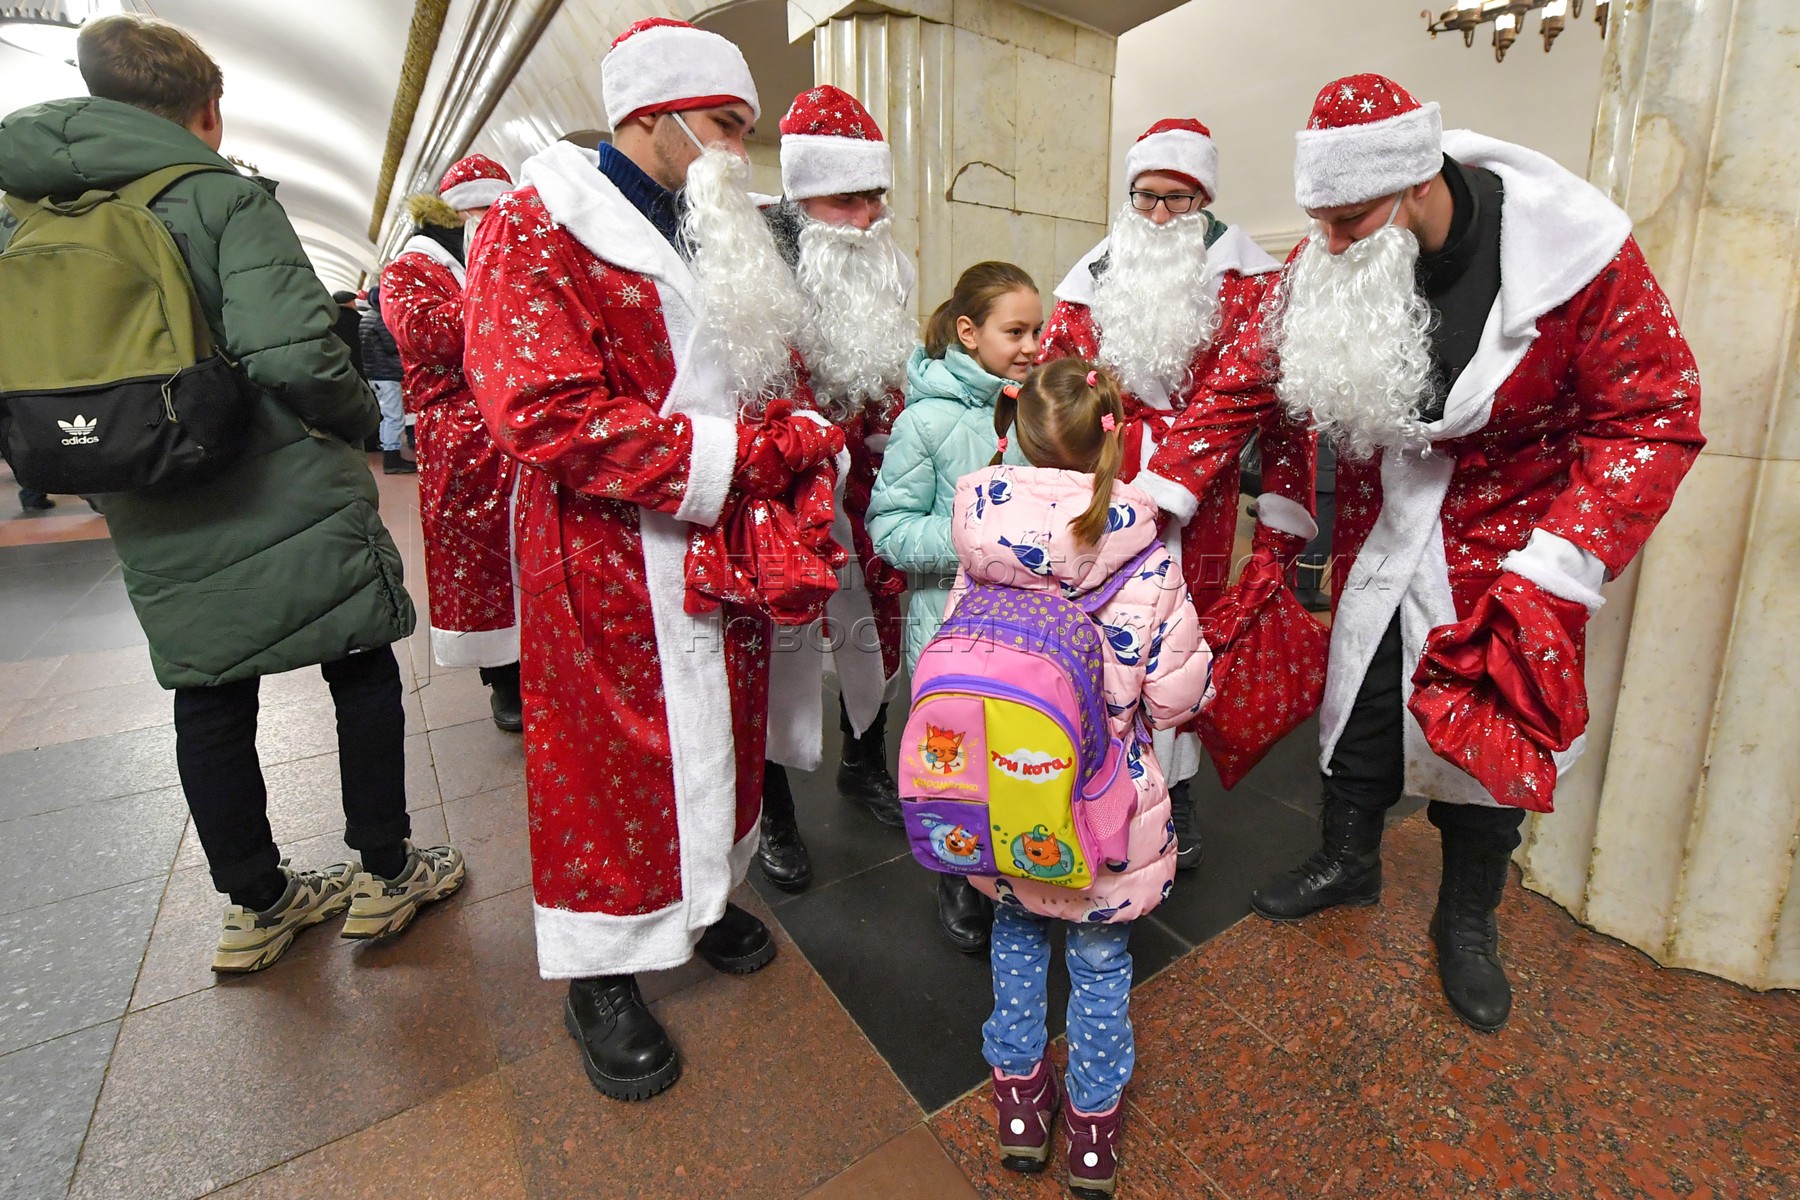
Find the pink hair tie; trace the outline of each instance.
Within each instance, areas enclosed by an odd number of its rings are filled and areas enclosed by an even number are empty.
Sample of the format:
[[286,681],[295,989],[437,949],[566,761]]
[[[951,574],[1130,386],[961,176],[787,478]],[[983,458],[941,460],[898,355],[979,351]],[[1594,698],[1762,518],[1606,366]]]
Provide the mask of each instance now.
[[1116,420],[1113,414],[1109,413],[1104,413],[1101,417],[1101,426],[1104,431],[1109,433],[1115,431],[1116,427]]
[[1097,387],[1098,383],[1098,370],[1090,370],[1086,376],[1086,385],[1091,388]]
[[1008,449],[1009,442],[1007,437],[1002,436],[998,438],[997,448],[998,452],[1003,453]]

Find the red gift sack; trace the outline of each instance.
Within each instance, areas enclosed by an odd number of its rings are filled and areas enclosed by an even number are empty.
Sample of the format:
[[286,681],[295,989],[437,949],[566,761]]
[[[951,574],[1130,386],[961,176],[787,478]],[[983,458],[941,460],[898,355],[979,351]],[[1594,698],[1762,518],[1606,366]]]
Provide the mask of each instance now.
[[799,473],[790,496],[777,500],[731,493],[717,526],[695,529],[690,536],[686,561],[686,611],[695,615],[712,612],[723,603],[764,612],[779,626],[805,626],[819,619],[837,586],[837,571],[848,557],[832,538],[835,471],[826,464]]
[[1215,694],[1211,705],[1196,720],[1196,729],[1227,789],[1232,788],[1284,737],[1313,715],[1323,699],[1330,631],[1302,607],[1286,585],[1282,566],[1272,553],[1259,551],[1247,563],[1241,577],[1201,619],[1201,630],[1213,652],[1212,680]]
[[1567,749],[1585,730],[1588,719],[1584,677],[1586,606],[1554,595],[1518,575],[1506,574],[1478,601],[1469,619],[1432,631],[1413,677],[1415,689],[1408,705],[1434,752],[1475,778],[1501,804],[1537,812],[1552,812],[1557,773],[1552,753]]

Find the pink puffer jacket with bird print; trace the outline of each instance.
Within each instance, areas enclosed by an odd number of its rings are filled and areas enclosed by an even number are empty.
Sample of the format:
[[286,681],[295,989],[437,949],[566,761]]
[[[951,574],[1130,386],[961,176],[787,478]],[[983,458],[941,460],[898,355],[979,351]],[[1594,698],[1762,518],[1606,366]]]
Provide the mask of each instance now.
[[[1126,922],[1151,910],[1170,892],[1175,872],[1175,839],[1165,778],[1149,745],[1134,734],[1140,719],[1157,730],[1190,720],[1210,700],[1210,656],[1184,581],[1166,551],[1158,548],[1094,616],[1102,635],[1104,697],[1113,733],[1130,747],[1127,762],[1138,792],[1137,812],[1130,826],[1126,861],[1108,864],[1089,888],[1071,889],[1026,879],[978,877],[970,881],[991,898],[1046,916],[1077,922]],[[1090,506],[1095,480],[1089,473],[1002,464],[971,473],[958,480],[952,519],[952,538],[963,572],[945,610],[953,613],[970,579],[1036,591],[1056,591],[1071,600],[1096,589],[1158,539],[1158,506],[1145,491],[1124,483],[1114,483],[1106,532],[1096,546],[1081,546],[1069,525]]]

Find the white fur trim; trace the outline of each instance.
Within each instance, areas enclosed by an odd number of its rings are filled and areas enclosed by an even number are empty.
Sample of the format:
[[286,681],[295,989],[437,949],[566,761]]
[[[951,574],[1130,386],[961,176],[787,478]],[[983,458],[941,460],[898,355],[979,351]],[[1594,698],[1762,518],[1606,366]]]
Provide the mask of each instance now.
[[[1399,613],[1403,646],[1402,705],[1411,696],[1411,676],[1430,632],[1457,621],[1444,545],[1441,511],[1456,461],[1434,452],[1388,452],[1382,458],[1383,509],[1348,574],[1333,620],[1324,699],[1320,709],[1321,770],[1329,774],[1331,756],[1344,729],[1372,657],[1391,620]],[[1433,752],[1416,720],[1408,713],[1404,720],[1406,792],[1445,802],[1497,806],[1497,802],[1477,781]],[[1584,737],[1553,757],[1560,776],[1578,759],[1586,743]]]
[[[724,626],[720,612],[696,617],[685,612],[685,563],[690,525],[673,515],[642,508],[638,525],[664,692],[664,722],[669,734],[681,867],[682,899],[658,912],[628,918],[538,909],[540,972],[558,978],[659,969],[685,962],[699,933],[722,916],[727,893],[740,880],[756,844],[756,833],[735,842],[736,770],[731,712],[739,701],[730,691],[723,653]],[[528,161],[521,170],[522,186],[535,187],[550,216],[600,260],[652,278],[675,358],[676,378],[660,415],[689,415],[698,431],[711,419],[734,423],[736,414],[719,354],[696,324],[693,276],[666,240],[597,168],[594,153],[558,142]],[[703,460],[712,464],[724,456],[713,448],[721,440],[699,432],[694,442]],[[713,482],[717,472],[693,472],[693,481]],[[764,703],[760,695],[741,702]],[[735,431],[730,442],[735,465]]]
[[1194,733],[1173,729],[1153,730],[1152,749],[1167,784],[1171,786],[1192,778],[1198,774],[1201,759],[1199,738]]
[[1605,576],[1605,566],[1594,554],[1553,533],[1542,529],[1533,529],[1527,545],[1504,556],[1500,563],[1501,570],[1519,575],[1560,598],[1586,606],[1590,613],[1596,612],[1605,602],[1599,590]]
[[1295,181],[1297,202],[1303,210],[1357,204],[1396,193],[1432,178],[1442,169],[1443,133],[1439,105],[1433,101],[1407,113],[1372,123],[1326,129],[1303,129],[1296,133]]
[[866,449],[872,454],[884,454],[889,440],[890,434],[870,434],[865,437],[864,444]]
[[1536,320],[1563,304],[1591,282],[1617,255],[1633,229],[1630,217],[1591,184],[1540,153],[1467,130],[1451,130],[1443,136],[1443,152],[1465,165],[1491,170],[1502,180],[1501,286],[1502,333],[1513,338],[1535,337]]
[[738,433],[735,421],[717,417],[696,415],[689,417],[692,439],[685,493],[675,516],[678,520],[704,526],[717,524],[736,467]]
[[492,178],[477,178],[454,186],[442,193],[441,199],[455,209],[462,211],[489,207],[501,197],[513,190],[514,185],[504,180]]
[[[684,964],[692,957],[693,947],[707,927],[723,915],[723,901],[715,914],[697,924],[681,902],[646,914],[619,916],[596,912],[580,912],[533,905],[540,974],[543,979],[573,979],[605,974],[632,973],[672,969]],[[756,828],[734,844],[724,858],[733,888],[743,881],[759,840]]]
[[1132,145],[1126,157],[1126,187],[1131,187],[1139,176],[1147,172],[1160,171],[1176,172],[1196,180],[1205,190],[1208,202],[1217,197],[1218,156],[1216,146],[1212,139],[1189,130],[1168,130],[1143,138]]
[[780,155],[783,189],[787,197],[794,200],[891,189],[893,185],[893,164],[891,147],[886,142],[824,135],[791,134],[781,137]]
[[740,49],[724,37],[698,28],[659,25],[637,33],[609,51],[601,63],[603,104],[610,128],[616,130],[623,121],[641,109],[674,101],[719,95],[740,98],[752,109],[753,120],[761,118],[755,81]]
[[501,629],[482,631],[455,631],[432,626],[429,632],[434,661],[443,668],[488,668],[504,666],[518,662],[520,657],[518,628],[516,624]]
[[1143,472],[1134,477],[1133,484],[1152,498],[1161,510],[1169,513],[1179,525],[1185,526],[1197,512],[1198,500],[1188,489],[1154,473]]
[[465,283],[465,269],[463,264],[448,250],[435,240],[423,235],[414,235],[404,244],[401,254],[418,253],[449,270],[454,277],[460,289]]
[[818,623],[802,627],[776,627],[772,639],[765,760],[789,768],[808,772],[818,770],[822,759],[824,649]]
[[[673,306],[667,293],[673,289],[688,314],[696,308],[696,283],[691,271],[664,237],[597,167],[597,153],[563,142],[556,142],[528,160],[521,169],[521,187],[535,187],[549,215],[592,253],[615,266],[650,277],[657,283],[666,322]],[[670,328],[672,346],[685,345]]]
[[1274,530],[1310,541],[1318,535],[1318,527],[1314,519],[1301,504],[1283,495],[1265,492],[1257,497],[1257,522]]

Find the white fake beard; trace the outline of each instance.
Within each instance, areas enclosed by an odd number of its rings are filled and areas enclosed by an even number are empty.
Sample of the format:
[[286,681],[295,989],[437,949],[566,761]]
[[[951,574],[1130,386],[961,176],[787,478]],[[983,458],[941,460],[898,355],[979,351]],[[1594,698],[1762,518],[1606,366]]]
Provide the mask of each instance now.
[[748,164],[726,150],[709,147],[690,165],[684,189],[686,202],[681,234],[693,248],[692,268],[697,280],[703,325],[718,347],[730,377],[734,395],[746,412],[757,414],[766,402],[788,392],[792,376],[792,351],[802,323],[804,303],[767,224],[747,192]]
[[482,217],[473,217],[466,221],[463,230],[463,260],[466,269],[472,266],[471,259],[471,251],[481,223]]
[[1195,355],[1211,344],[1219,323],[1218,299],[1209,283],[1206,237],[1211,221],[1204,212],[1185,213],[1160,226],[1127,205],[1115,220],[1108,251],[1108,268],[1096,281],[1092,311],[1099,333],[1099,359],[1113,370],[1128,392],[1149,403],[1159,396],[1177,397],[1185,386]]
[[1364,461],[1378,449],[1422,446],[1429,441],[1417,411],[1433,379],[1430,333],[1434,314],[1414,281],[1419,245],[1412,232],[1392,224],[1334,256],[1316,225],[1306,246],[1284,275],[1281,294],[1282,308],[1273,342],[1282,373],[1276,390],[1287,412],[1336,442],[1341,455]]
[[884,404],[890,390],[904,384],[907,363],[918,340],[918,326],[908,307],[907,285],[893,238],[893,218],[885,216],[866,230],[806,219],[800,234],[796,278],[807,308],[799,339],[801,353],[812,375],[820,405],[831,419],[843,420],[867,404]]

